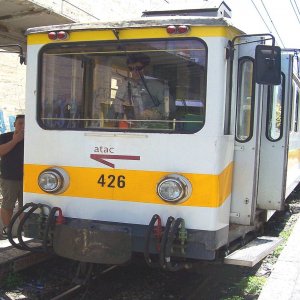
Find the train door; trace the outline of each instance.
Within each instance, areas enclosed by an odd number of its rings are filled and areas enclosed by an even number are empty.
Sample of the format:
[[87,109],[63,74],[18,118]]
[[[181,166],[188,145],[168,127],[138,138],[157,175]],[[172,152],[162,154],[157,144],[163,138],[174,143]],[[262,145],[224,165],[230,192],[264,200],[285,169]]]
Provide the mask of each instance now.
[[257,207],[261,209],[275,210],[279,210],[283,208],[285,198],[286,176],[288,155],[288,151],[290,115],[289,111],[291,98],[289,94],[292,76],[292,56],[283,54],[281,62],[281,84],[274,86],[268,86],[266,90],[266,100],[264,96],[263,107],[260,152],[259,175],[257,201]]
[[230,222],[235,224],[248,225],[253,224],[256,206],[257,186],[259,155],[260,141],[261,121],[262,86],[254,83],[254,66],[255,42],[250,44],[240,45],[238,51],[238,68],[236,77],[233,74],[233,81],[237,86],[233,88],[236,92],[236,113],[235,134],[234,157],[234,163],[231,207]]

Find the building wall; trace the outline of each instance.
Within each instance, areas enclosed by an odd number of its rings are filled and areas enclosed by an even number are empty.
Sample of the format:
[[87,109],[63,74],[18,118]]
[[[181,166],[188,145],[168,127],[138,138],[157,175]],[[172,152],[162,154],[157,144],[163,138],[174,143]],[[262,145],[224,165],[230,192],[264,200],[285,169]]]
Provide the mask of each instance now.
[[9,120],[16,115],[24,113],[25,109],[25,80],[26,68],[24,65],[20,65],[19,58],[17,54],[13,54],[3,53],[0,52],[0,133],[12,130]]
[[[122,18],[133,18],[141,16],[142,12],[149,9],[168,3],[179,1],[177,0],[113,0],[109,1],[97,0],[30,0],[30,1],[44,6],[53,10],[58,13],[69,17],[78,22],[83,22],[101,20],[116,20]],[[186,1],[195,1],[193,0],[183,0]]]

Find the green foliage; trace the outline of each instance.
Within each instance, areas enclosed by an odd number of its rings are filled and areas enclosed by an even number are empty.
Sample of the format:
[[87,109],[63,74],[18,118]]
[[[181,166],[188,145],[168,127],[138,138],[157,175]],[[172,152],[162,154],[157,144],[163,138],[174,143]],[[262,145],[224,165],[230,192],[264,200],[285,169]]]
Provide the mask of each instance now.
[[278,258],[280,254],[284,248],[288,239],[291,234],[292,230],[292,228],[288,229],[290,230],[285,230],[281,231],[280,235],[279,236],[285,240],[274,250],[273,255],[274,257]]
[[273,253],[273,256],[277,258],[278,258],[280,254],[284,248],[285,247],[285,243],[280,244],[278,247],[277,246]]
[[17,273],[9,273],[4,279],[2,283],[3,287],[7,289],[13,289],[19,286],[23,283],[23,279],[21,275]]
[[252,276],[245,278],[242,279],[238,285],[240,289],[241,290],[242,290],[245,295],[250,295],[248,294],[255,295],[259,295],[260,291],[261,293],[262,288],[266,281],[266,278],[264,277]]
[[233,297],[229,297],[222,300],[244,300],[244,298],[240,296],[231,296]]
[[260,293],[266,281],[266,277],[251,276],[249,277],[242,278],[240,282],[236,284],[236,289],[235,293],[240,295],[238,295],[230,296],[226,298],[222,299],[223,300],[244,300],[247,296],[251,295],[252,296],[258,296]]
[[292,230],[292,228],[288,229],[290,230],[285,230],[281,231],[280,235],[278,236],[282,237],[286,242],[291,234]]

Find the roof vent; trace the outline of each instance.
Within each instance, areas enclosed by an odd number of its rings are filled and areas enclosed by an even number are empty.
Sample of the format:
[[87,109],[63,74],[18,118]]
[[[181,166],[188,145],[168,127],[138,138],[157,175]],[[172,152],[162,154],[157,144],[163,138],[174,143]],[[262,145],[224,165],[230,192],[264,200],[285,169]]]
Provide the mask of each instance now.
[[161,4],[157,7],[153,7],[151,10],[147,10],[143,12],[142,17],[167,16],[195,16],[206,17],[231,18],[231,10],[228,6],[224,1],[216,0],[204,0],[200,1],[192,0],[187,1],[179,1],[168,3]]

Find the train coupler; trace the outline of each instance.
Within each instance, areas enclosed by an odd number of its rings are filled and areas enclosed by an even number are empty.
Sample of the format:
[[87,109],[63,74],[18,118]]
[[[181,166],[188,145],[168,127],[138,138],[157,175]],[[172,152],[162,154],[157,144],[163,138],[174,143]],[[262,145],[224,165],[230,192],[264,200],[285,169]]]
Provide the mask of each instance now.
[[187,242],[188,236],[187,231],[185,226],[185,222],[184,219],[180,219],[182,220],[180,226],[178,233],[178,239],[180,242],[180,250],[182,254],[185,254],[185,250]]
[[150,253],[149,255],[150,249],[150,243],[152,234],[152,232],[156,240],[156,249],[159,253],[161,249],[161,241],[163,233],[162,229],[161,220],[160,216],[156,214],[152,216],[152,217],[147,228],[145,243],[144,253],[144,257],[147,264],[152,267],[159,267],[159,262],[154,262],[150,257]]
[[[164,236],[162,244],[162,250],[160,254],[161,260],[161,264],[163,268],[169,271],[178,271],[178,270],[190,268],[191,266],[185,262],[172,262],[171,257],[175,255],[176,257],[176,252],[182,254],[178,256],[183,256],[185,253],[185,248],[187,244],[187,231],[185,227],[185,222],[183,218],[179,218],[175,219],[173,217],[169,217],[167,222],[165,231]],[[180,244],[177,243],[179,240]]]

